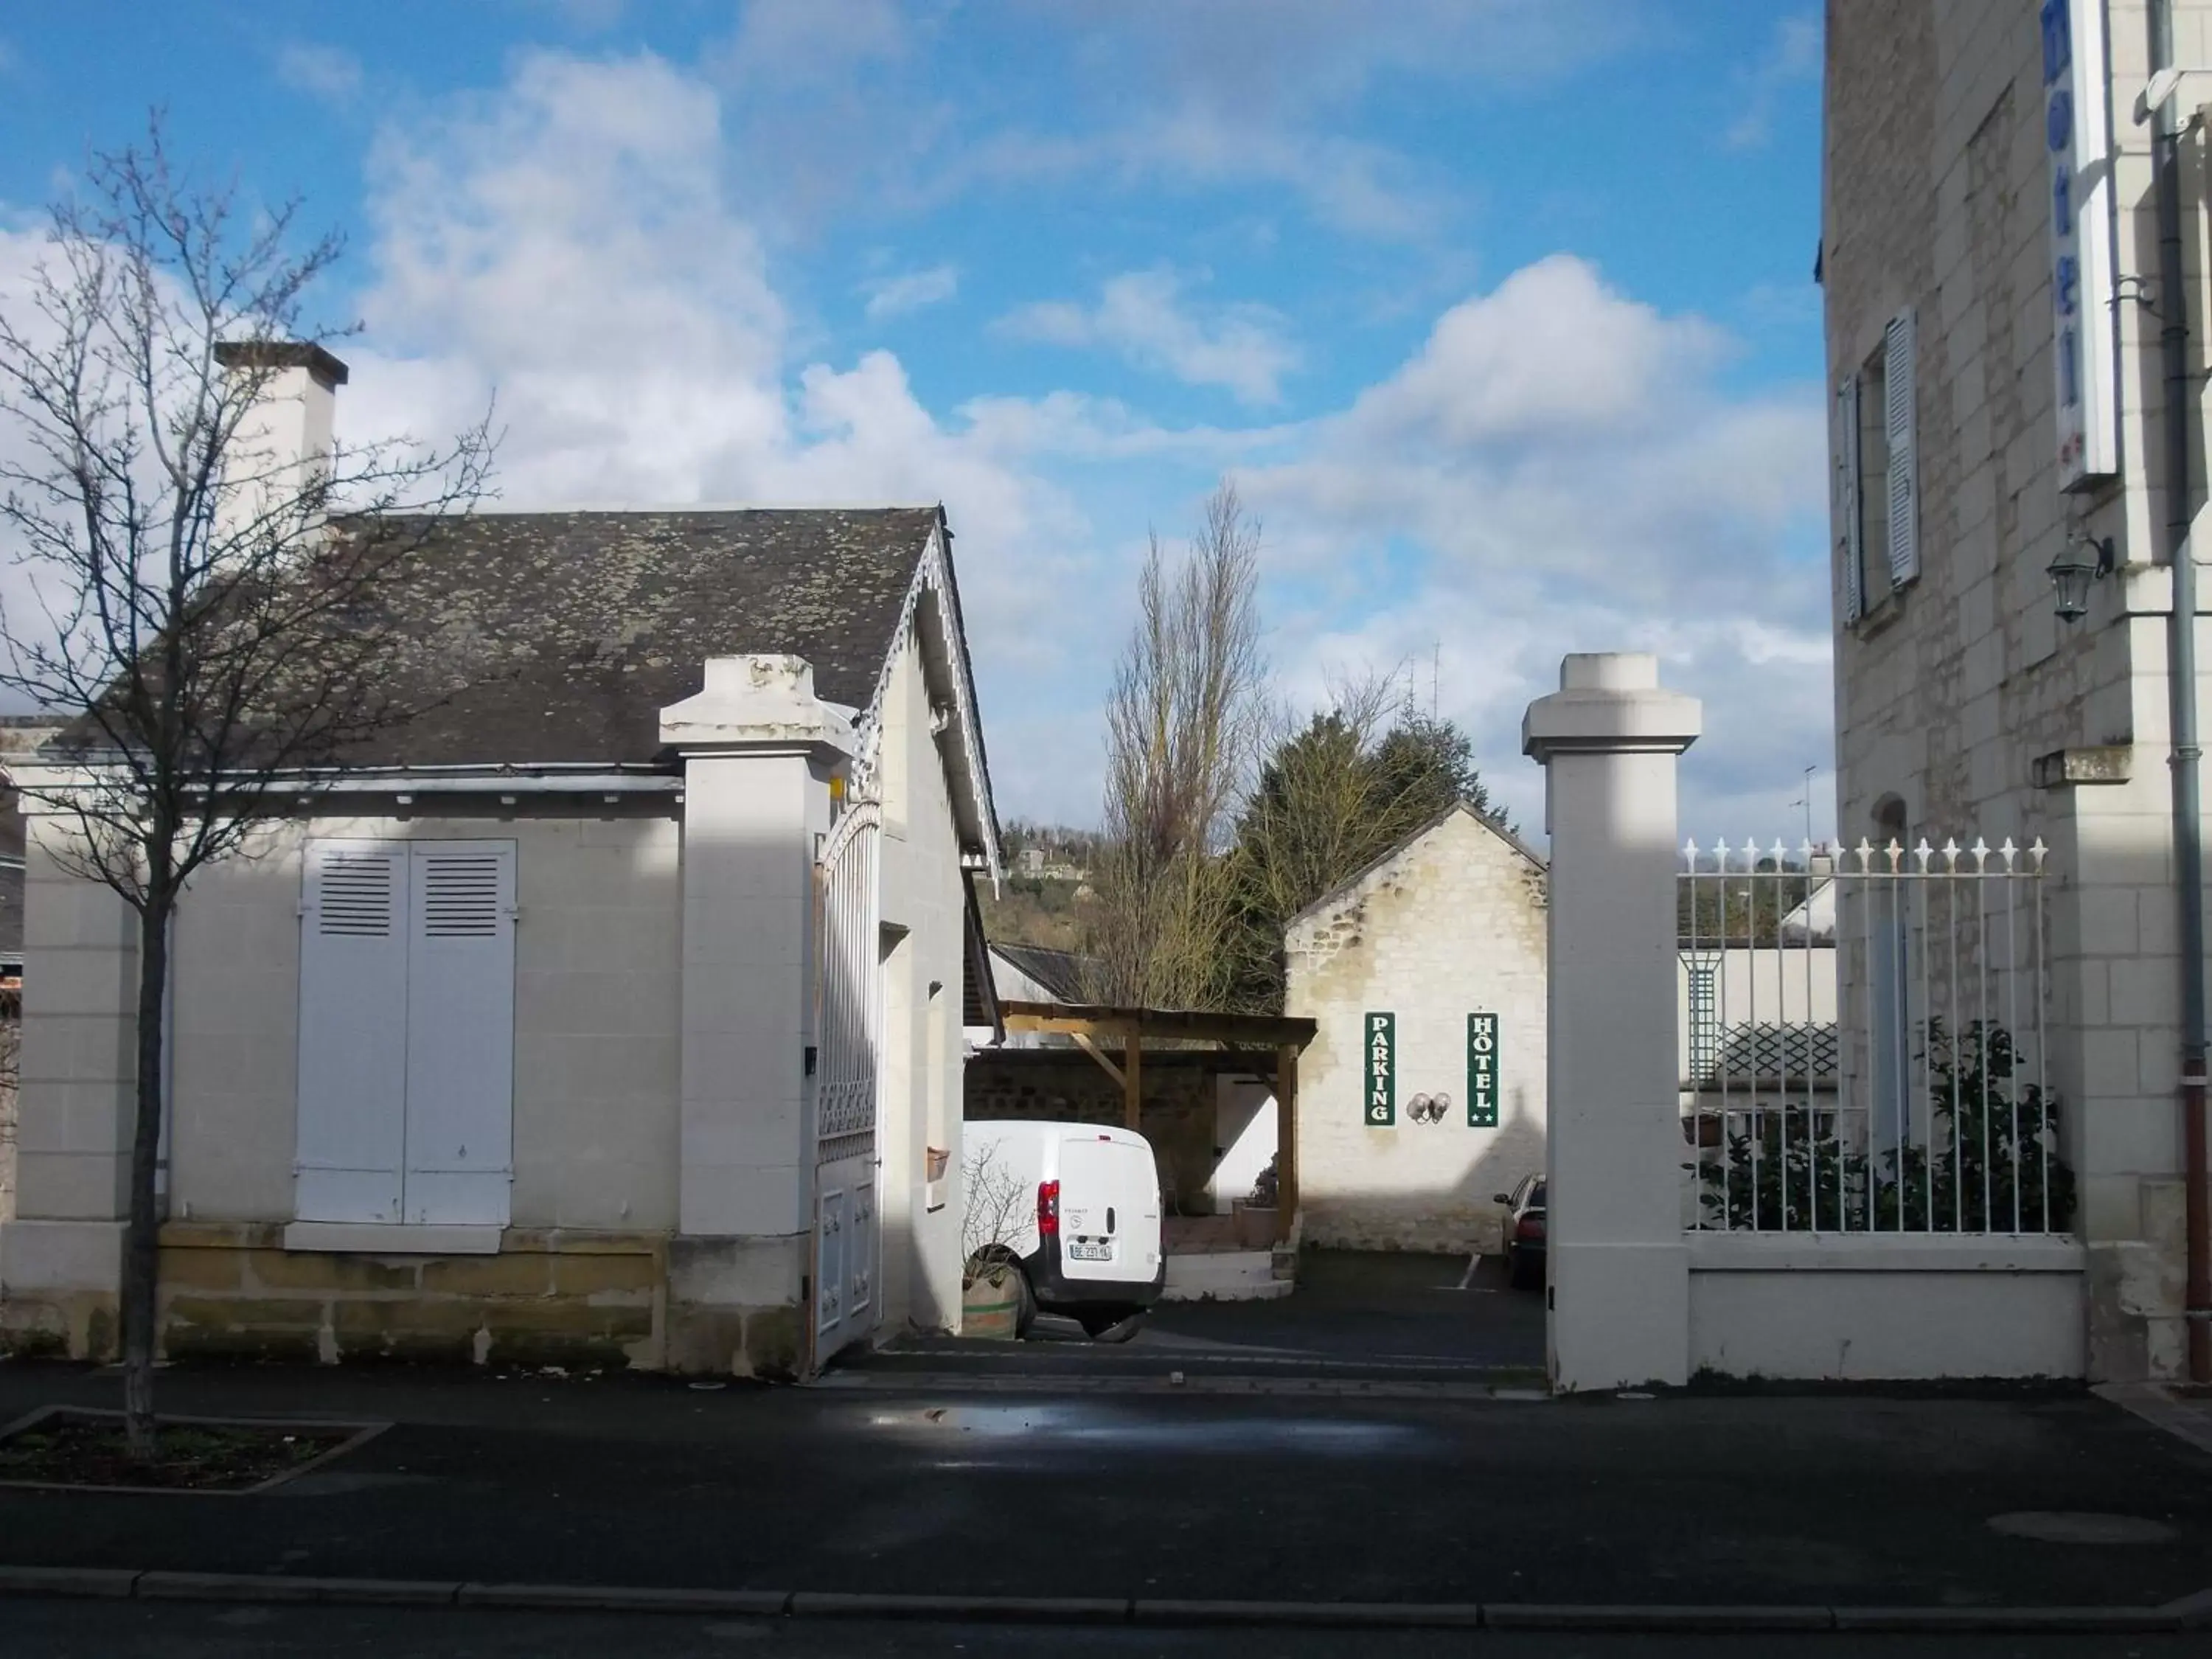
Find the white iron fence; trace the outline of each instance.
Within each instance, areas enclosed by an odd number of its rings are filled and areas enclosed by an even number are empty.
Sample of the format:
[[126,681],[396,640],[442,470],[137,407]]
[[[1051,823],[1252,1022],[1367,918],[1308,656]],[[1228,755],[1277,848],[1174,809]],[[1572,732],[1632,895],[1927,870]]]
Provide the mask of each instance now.
[[2043,846],[1929,844],[1850,849],[1688,844],[1677,891],[1686,1227],[1765,1232],[2051,1233],[2069,1228],[2074,1183],[2063,1158],[2047,1052]]

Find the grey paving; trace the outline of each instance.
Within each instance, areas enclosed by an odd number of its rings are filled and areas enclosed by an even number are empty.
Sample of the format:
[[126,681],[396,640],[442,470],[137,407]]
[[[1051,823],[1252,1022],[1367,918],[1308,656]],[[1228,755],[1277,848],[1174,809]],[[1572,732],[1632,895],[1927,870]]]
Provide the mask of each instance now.
[[[2212,1587],[2212,1457],[2103,1401],[2079,1395],[1996,1399],[1737,1397],[1522,1402],[1104,1395],[1068,1398],[727,1389],[703,1393],[661,1378],[499,1378],[465,1373],[268,1370],[164,1371],[161,1394],[171,1410],[388,1419],[397,1425],[347,1459],[260,1497],[0,1492],[0,1553],[21,1565],[532,1584],[551,1583],[860,1594],[1553,1604],[1838,1604],[1932,1607],[2158,1606]],[[114,1403],[115,1375],[0,1364],[0,1419],[49,1399]],[[2139,1525],[1998,1529],[1991,1522],[2023,1514],[2124,1517]]]
[[1031,1659],[1044,1647],[1062,1659],[1200,1659],[1231,1652],[1256,1659],[2179,1659],[2202,1652],[2202,1635],[2020,1637],[1629,1635],[1520,1632],[1423,1632],[1270,1631],[1225,1636],[1217,1629],[1093,1629],[865,1622],[836,1625],[745,1618],[276,1607],[154,1606],[17,1601],[0,1604],[0,1649],[15,1659],[266,1659],[309,1654],[339,1659],[594,1659],[614,1654],[644,1659],[908,1659],[908,1656],[972,1655],[980,1659]]

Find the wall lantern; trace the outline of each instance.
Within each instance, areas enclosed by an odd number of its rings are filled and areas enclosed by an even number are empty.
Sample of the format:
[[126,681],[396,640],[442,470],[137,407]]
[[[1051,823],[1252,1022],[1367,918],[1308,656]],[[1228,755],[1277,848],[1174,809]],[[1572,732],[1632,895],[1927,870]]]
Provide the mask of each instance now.
[[2110,538],[2100,540],[2082,535],[2069,542],[2046,568],[2055,592],[2055,610],[2058,618],[2069,623],[2080,620],[2087,612],[2091,582],[2109,574],[2115,567],[2114,544]]

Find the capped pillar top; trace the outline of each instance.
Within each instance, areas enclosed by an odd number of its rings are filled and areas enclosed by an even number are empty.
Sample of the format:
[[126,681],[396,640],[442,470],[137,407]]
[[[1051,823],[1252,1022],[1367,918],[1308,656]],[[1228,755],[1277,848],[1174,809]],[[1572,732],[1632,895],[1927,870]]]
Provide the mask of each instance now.
[[1559,752],[1681,754],[1702,734],[1702,706],[1697,699],[1664,689],[1660,684],[1657,657],[1645,653],[1573,653],[1563,659],[1559,690],[1531,702],[1522,721],[1523,752],[1543,763]]
[[851,720],[845,712],[815,695],[811,665],[803,658],[788,654],[759,653],[705,659],[701,692],[659,711],[661,743],[678,749],[811,749],[848,755],[857,747]]

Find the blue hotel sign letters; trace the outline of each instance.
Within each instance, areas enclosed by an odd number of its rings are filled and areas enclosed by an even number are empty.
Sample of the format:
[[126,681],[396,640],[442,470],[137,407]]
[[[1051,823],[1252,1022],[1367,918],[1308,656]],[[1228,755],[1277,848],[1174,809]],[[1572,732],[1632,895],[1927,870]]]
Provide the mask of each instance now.
[[2040,8],[2045,137],[2050,188],[2050,250],[2057,419],[2056,454],[2063,490],[2116,471],[2112,194],[2102,0],[2044,0]]

